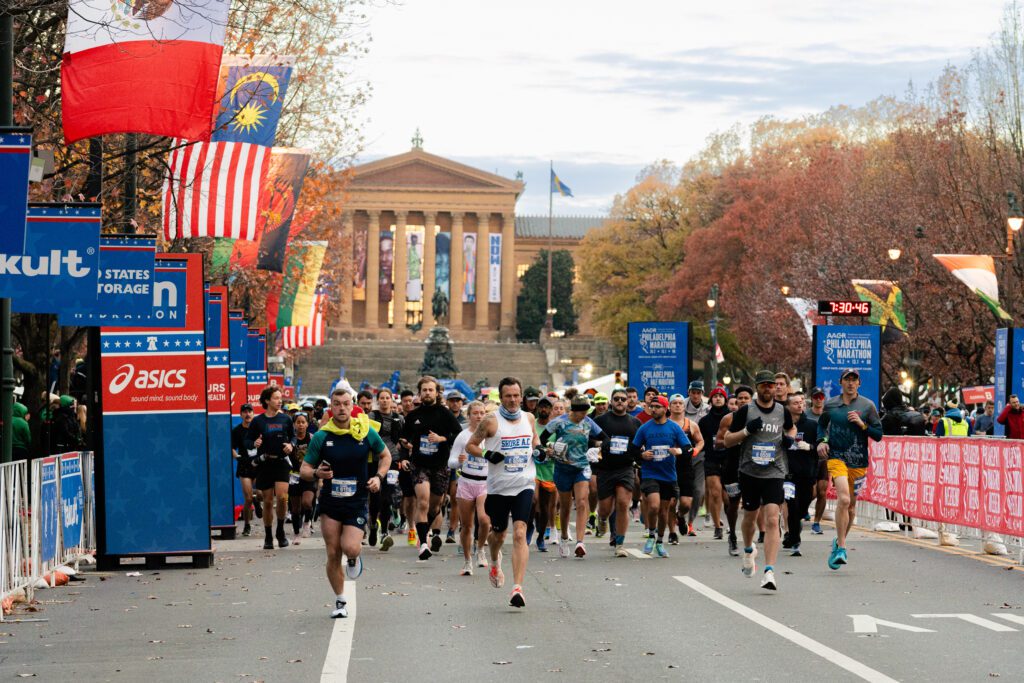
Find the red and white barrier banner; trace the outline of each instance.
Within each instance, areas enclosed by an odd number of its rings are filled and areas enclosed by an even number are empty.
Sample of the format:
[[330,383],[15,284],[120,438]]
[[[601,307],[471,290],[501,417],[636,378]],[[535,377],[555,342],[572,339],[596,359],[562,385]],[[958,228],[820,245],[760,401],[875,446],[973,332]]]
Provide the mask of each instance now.
[[869,444],[871,457],[866,494],[860,498],[915,518],[965,526],[1016,536],[1024,536],[1024,441],[974,438],[886,437],[882,441]]

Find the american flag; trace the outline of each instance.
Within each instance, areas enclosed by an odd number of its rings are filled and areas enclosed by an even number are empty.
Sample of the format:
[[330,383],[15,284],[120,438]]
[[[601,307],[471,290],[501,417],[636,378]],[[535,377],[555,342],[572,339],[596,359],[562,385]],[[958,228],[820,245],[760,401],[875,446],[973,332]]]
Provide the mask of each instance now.
[[175,140],[169,159],[169,171],[163,188],[163,218],[165,238],[186,237],[225,237],[255,241],[260,190],[266,178],[270,163],[270,148],[254,144],[231,142],[200,142],[185,146],[184,140]]
[[325,326],[322,310],[326,301],[326,294],[317,294],[313,305],[310,326],[289,326],[281,328],[280,342],[282,348],[287,349],[303,348],[323,345]]

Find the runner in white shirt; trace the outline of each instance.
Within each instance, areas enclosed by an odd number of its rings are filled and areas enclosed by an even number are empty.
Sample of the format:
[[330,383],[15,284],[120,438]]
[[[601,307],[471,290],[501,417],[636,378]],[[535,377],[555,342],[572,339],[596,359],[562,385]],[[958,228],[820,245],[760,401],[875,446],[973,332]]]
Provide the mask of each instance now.
[[[479,521],[478,539],[484,542],[490,530],[490,521],[484,509],[487,491],[488,462],[482,457],[469,455],[465,448],[473,432],[484,419],[486,412],[483,403],[479,401],[471,401],[467,407],[468,419],[468,427],[457,436],[452,447],[448,463],[449,468],[459,472],[455,497],[458,507],[458,517],[461,521],[460,537],[465,560],[464,566],[460,574],[464,576],[471,576],[473,572],[472,549],[472,539],[475,516]],[[483,567],[488,566],[483,543],[479,542],[478,566]]]
[[497,411],[487,416],[474,431],[465,449],[469,455],[484,457],[489,463],[485,509],[492,523],[488,541],[491,563],[489,574],[492,585],[499,589],[504,583],[504,576],[501,570],[501,552],[511,515],[513,522],[513,564],[514,586],[509,605],[519,608],[525,606],[522,587],[529,555],[529,547],[526,541],[527,524],[532,506],[536,474],[535,460],[543,461],[546,457],[534,428],[533,416],[520,409],[522,394],[522,383],[514,377],[505,377],[498,383],[500,405]]

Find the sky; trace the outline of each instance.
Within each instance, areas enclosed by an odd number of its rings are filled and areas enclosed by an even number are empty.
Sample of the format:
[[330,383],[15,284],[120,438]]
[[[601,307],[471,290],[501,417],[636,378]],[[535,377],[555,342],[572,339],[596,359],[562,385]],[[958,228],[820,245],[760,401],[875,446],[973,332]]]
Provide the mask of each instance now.
[[548,163],[573,191],[574,198],[554,197],[555,215],[606,215],[615,196],[633,185],[640,169],[662,158],[680,164],[698,152],[712,133],[769,115],[785,119],[822,111],[836,104],[859,106],[881,95],[902,95],[911,81],[919,87],[935,79],[946,64],[963,64],[998,31],[1004,0],[865,0],[841,3],[830,0],[735,0],[711,3],[688,0],[521,0],[514,2],[451,0],[375,0],[369,11],[370,53],[356,65],[355,78],[369,82],[374,92],[364,112],[366,144],[358,163],[407,151],[416,128],[420,129],[426,151],[509,177],[522,170],[527,187],[516,208],[519,215],[548,214]]

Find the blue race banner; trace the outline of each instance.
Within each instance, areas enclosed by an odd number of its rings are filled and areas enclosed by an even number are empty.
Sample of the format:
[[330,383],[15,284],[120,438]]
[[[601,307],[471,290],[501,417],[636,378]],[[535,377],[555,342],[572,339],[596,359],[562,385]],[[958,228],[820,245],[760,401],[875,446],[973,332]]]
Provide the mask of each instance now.
[[256,415],[262,414],[263,410],[259,400],[261,393],[268,383],[268,374],[266,370],[265,354],[261,353],[265,346],[265,338],[262,346],[260,342],[260,333],[258,329],[247,328],[247,382],[248,402],[252,404]]
[[93,308],[62,312],[59,323],[63,326],[92,326],[122,324],[140,316],[147,317],[152,315],[154,307],[154,291],[156,240],[152,237],[128,235],[102,235],[100,239],[99,270],[96,301]]
[[96,302],[99,265],[99,248],[101,217],[100,204],[30,204],[27,211],[24,252],[19,254],[3,254],[0,258],[0,296],[11,297],[13,311],[23,313],[56,313],[94,307]]
[[210,552],[209,477],[207,454],[207,398],[203,264],[202,254],[160,254],[157,261],[180,267],[185,279],[177,295],[186,306],[182,329],[155,327],[147,328],[107,327],[101,328],[102,454],[97,456],[97,509],[98,555],[115,557],[176,553],[206,553]]
[[61,519],[63,546],[65,551],[83,547],[83,537],[84,490],[83,485],[81,452],[65,453],[60,456],[60,480]]
[[[247,338],[243,310],[228,310],[229,361],[230,365],[230,392],[231,428],[241,423],[240,410],[242,405],[247,402],[246,344]],[[244,498],[240,480],[236,478],[234,485],[234,505],[243,504]]]
[[58,459],[56,455],[41,460],[41,473],[39,485],[40,494],[39,546],[39,555],[41,562],[52,562],[57,560],[57,554],[59,538],[59,507],[60,503],[58,488]]
[[206,300],[206,340],[208,461],[210,474],[210,523],[212,528],[234,528],[234,481],[233,456],[231,450],[231,409],[229,389],[230,384],[228,339],[227,288],[222,286],[209,286]]
[[26,220],[30,166],[31,162],[31,128],[21,128],[1,127],[0,132],[0,184],[3,188],[0,197],[0,254],[7,255],[24,254],[25,244]]
[[666,394],[679,393],[686,395],[689,381],[691,350],[690,324],[686,322],[629,322],[628,327],[628,376],[630,383],[641,391],[648,387],[653,387]]
[[814,330],[814,356],[812,385],[822,387],[828,399],[841,393],[840,376],[845,369],[854,369],[859,372],[861,381],[859,394],[869,399],[878,407],[880,394],[881,372],[881,342],[880,327],[876,325],[815,325]]

